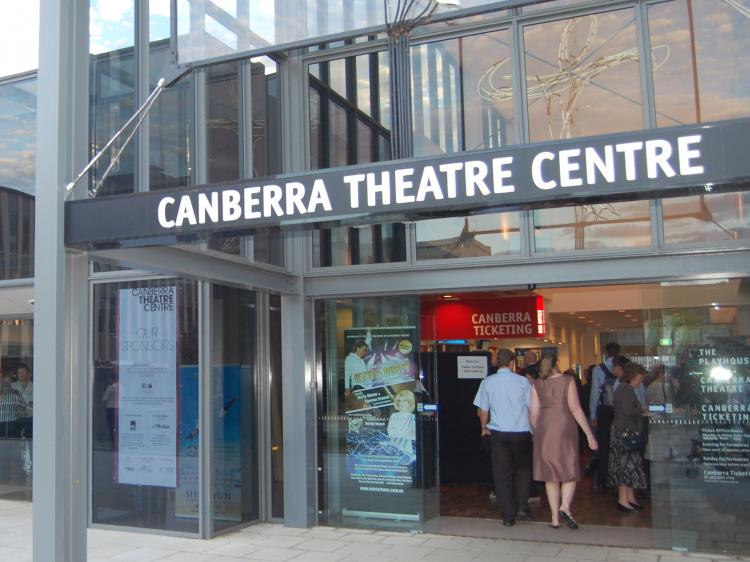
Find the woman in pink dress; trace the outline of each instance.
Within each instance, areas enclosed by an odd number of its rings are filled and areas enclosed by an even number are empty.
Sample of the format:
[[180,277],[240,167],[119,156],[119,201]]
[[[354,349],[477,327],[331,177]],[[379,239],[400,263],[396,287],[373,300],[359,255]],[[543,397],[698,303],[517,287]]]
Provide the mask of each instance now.
[[591,450],[597,450],[597,443],[581,407],[574,379],[561,373],[557,368],[557,356],[546,352],[542,359],[539,378],[534,383],[531,394],[530,411],[530,419],[534,434],[533,476],[535,481],[544,481],[548,501],[551,511],[551,520],[550,527],[559,529],[561,516],[569,528],[576,529],[578,526],[570,511],[570,507],[580,475],[580,468],[577,423],[586,435]]

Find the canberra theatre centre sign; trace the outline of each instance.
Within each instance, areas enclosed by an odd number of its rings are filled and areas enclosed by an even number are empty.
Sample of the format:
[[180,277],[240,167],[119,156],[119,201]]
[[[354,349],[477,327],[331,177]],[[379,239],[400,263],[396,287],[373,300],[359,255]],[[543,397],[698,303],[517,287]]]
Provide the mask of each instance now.
[[487,209],[569,204],[603,198],[646,198],[684,194],[696,188],[705,191],[722,187],[740,189],[750,181],[750,121],[746,120],[705,125],[643,131],[593,138],[511,147],[488,151],[357,166],[272,178],[245,180],[172,192],[162,191],[67,202],[66,241],[68,245],[93,245],[138,238],[191,237],[218,231],[241,232],[268,226],[307,226],[375,222]]

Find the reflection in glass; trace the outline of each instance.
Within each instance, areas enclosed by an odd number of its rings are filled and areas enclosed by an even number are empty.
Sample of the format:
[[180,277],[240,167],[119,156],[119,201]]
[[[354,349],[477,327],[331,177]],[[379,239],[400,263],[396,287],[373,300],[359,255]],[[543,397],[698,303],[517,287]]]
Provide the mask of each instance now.
[[668,57],[662,67],[655,71],[653,76],[658,126],[669,126],[750,116],[750,62],[746,54],[750,51],[750,12],[739,3],[727,2],[720,0],[679,0],[649,5],[649,29],[653,59],[661,58],[657,51],[667,52]]
[[35,183],[36,149],[36,79],[28,79],[0,85],[0,187],[12,188],[33,195]]
[[[135,95],[136,68],[134,58],[134,17],[133,2],[109,2],[105,0],[91,1],[89,26],[90,36],[90,81],[89,85],[91,97],[89,125],[90,129],[91,157],[95,155],[133,114],[137,106]],[[134,188],[136,143],[131,142],[120,155],[119,160],[98,191],[98,196],[132,192]],[[111,162],[112,151],[108,151],[93,168],[90,175],[91,187],[95,186]]]
[[0,499],[30,501],[32,495],[33,449],[33,319],[8,319],[0,320],[0,354],[2,358],[0,384]]
[[750,239],[750,193],[746,192],[711,194],[666,199],[662,200],[665,244],[679,244]]
[[424,220],[417,222],[417,260],[457,258],[520,254],[519,213],[512,212],[462,217]]
[[[311,65],[309,69],[310,101],[310,162],[313,169],[382,161],[390,158],[390,111],[388,61],[386,53],[380,52]],[[405,229],[403,224],[382,224],[353,228],[345,227],[313,231],[313,253],[314,267],[321,267],[405,261]]]
[[92,402],[92,523],[197,533],[199,528],[199,453],[198,300],[197,282],[168,280],[136,281],[95,285],[93,291],[93,382],[91,390]]
[[635,15],[633,9],[627,9],[526,26],[524,30],[527,99],[530,141],[551,140],[641,129],[643,125],[639,64],[636,36]]
[[258,490],[257,415],[255,400],[255,387],[256,297],[253,292],[219,286],[212,286],[213,314],[212,323],[213,361],[212,378],[213,400],[212,404],[213,432],[212,466],[213,470],[213,508],[214,532],[258,518],[259,502]]
[[[194,133],[194,74],[191,73],[163,92],[149,113],[149,189],[154,190],[184,187],[192,185]],[[155,87],[171,57],[168,39],[150,43],[150,91]]]
[[494,32],[426,44],[413,47],[411,53],[413,104],[414,147],[415,155],[425,155],[494,148],[515,143],[514,135],[511,49],[508,30]]
[[598,204],[548,209],[541,209],[533,211],[535,243],[536,251],[542,253],[564,251],[591,250],[615,248],[644,247],[651,245],[650,206],[649,201],[636,201],[605,204]]
[[233,62],[208,66],[207,107],[207,179],[209,183],[233,180],[240,178],[240,130],[238,70],[238,63]]
[[0,188],[0,279],[12,279],[31,278],[34,274],[35,214],[35,202],[33,197],[16,191]]
[[281,298],[277,295],[269,295],[269,330],[270,352],[270,399],[271,435],[271,516],[275,518],[284,518],[284,488],[283,465],[284,456],[283,447],[283,405],[282,382],[282,348],[281,321]]

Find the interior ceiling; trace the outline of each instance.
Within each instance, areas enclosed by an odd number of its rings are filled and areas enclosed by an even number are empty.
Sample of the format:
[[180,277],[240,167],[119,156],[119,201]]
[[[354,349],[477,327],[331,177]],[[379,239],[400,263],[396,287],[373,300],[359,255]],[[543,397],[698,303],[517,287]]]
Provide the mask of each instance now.
[[601,331],[617,331],[642,327],[647,315],[652,311],[667,308],[672,309],[723,306],[750,305],[750,284],[744,279],[723,279],[687,282],[579,287],[507,290],[483,292],[461,292],[426,295],[422,297],[423,301],[431,302],[491,299],[540,295],[544,297],[546,311],[550,320],[560,323],[591,327]]
[[34,310],[33,301],[33,287],[11,287],[0,290],[0,318],[6,318],[26,317],[32,315]]

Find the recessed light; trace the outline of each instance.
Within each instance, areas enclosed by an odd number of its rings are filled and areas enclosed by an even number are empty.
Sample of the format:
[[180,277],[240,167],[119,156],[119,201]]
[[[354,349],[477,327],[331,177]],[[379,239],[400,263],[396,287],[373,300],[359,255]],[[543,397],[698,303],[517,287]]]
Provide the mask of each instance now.
[[619,313],[623,313],[626,311],[624,310],[618,310]]
[[448,294],[449,295],[443,295],[443,298],[452,298],[452,295]]

